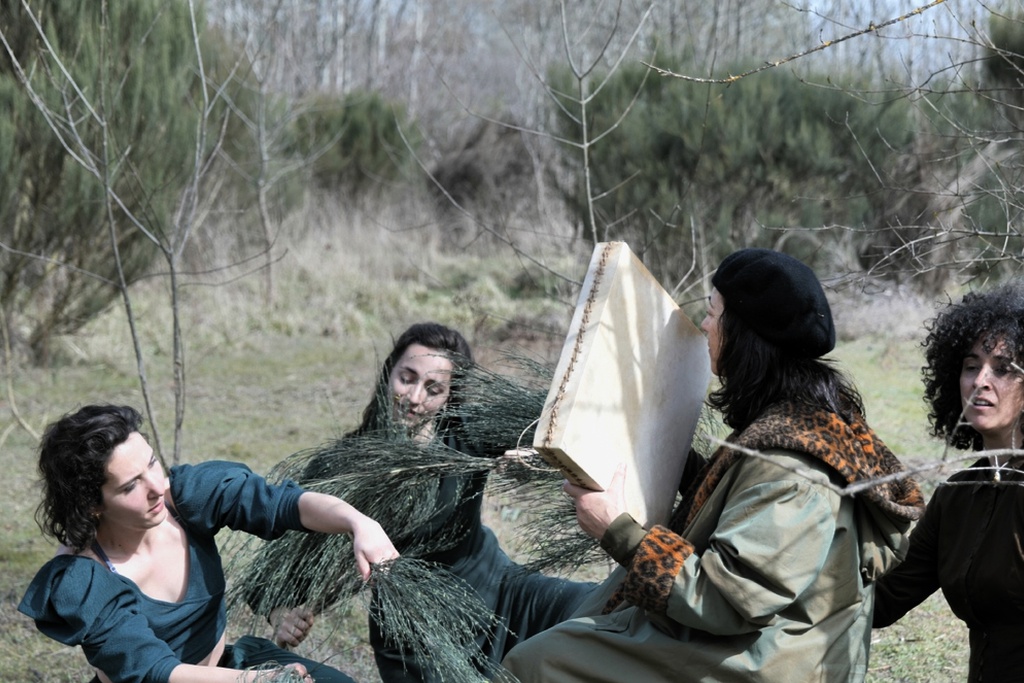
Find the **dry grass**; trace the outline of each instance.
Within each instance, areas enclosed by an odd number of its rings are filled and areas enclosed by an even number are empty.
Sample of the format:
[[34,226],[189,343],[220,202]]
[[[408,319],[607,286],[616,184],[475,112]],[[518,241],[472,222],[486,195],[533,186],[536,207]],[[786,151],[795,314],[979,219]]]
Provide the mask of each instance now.
[[[434,240],[403,233],[376,220],[350,221],[340,233],[316,226],[319,217],[308,217],[304,240],[292,244],[276,268],[277,299],[269,310],[261,305],[259,280],[251,277],[220,288],[191,287],[186,290],[185,326],[188,342],[188,409],[182,453],[186,463],[215,458],[242,460],[263,473],[283,456],[339,434],[352,425],[369,395],[379,356],[389,350],[391,336],[415,320],[435,319],[463,330],[485,363],[514,348],[552,360],[560,345],[574,296],[568,287],[536,268],[524,277],[521,260],[491,256],[468,257],[440,252]],[[6,421],[1,424],[0,459],[5,470],[8,495],[0,499],[3,534],[0,555],[0,681],[83,681],[90,675],[80,652],[45,639],[14,609],[35,570],[54,551],[34,527],[34,438],[11,421],[7,402],[0,402]],[[919,358],[913,333],[893,335],[889,332],[928,311],[900,309],[892,302],[875,311],[863,300],[845,311],[871,321],[855,339],[848,335],[836,354],[865,392],[871,423],[898,454],[929,459],[940,451],[925,435],[918,374]],[[64,340],[60,364],[50,369],[15,367],[8,374],[19,409],[35,429],[80,404],[96,401],[141,403],[122,312],[114,309],[73,339]],[[894,628],[876,633],[870,681],[939,681],[965,678],[966,633],[938,596]],[[326,615],[302,648],[305,654],[333,663],[362,681],[378,681],[366,639],[365,614],[358,604],[349,613]],[[171,417],[168,318],[164,294],[156,283],[137,291],[137,304],[160,426],[167,439]],[[510,541],[523,514],[513,499],[490,498],[485,519],[504,541]],[[548,257],[560,271],[580,278],[589,254],[563,255]],[[589,568],[591,579],[606,568]]]

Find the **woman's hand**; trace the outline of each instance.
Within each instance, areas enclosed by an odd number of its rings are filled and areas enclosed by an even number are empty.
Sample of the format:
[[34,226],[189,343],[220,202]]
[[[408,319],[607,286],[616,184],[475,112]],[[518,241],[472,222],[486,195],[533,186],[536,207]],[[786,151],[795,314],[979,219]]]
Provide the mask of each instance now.
[[270,614],[270,622],[274,630],[273,640],[279,647],[286,648],[297,647],[306,637],[314,625],[315,615],[313,611],[304,607],[286,608],[282,607],[273,609]]
[[[177,664],[171,672],[167,683],[256,683],[269,680],[278,680],[284,671],[292,672],[284,680],[292,681],[300,680],[304,683],[315,683],[314,677],[310,674],[304,665],[299,663],[291,663],[284,666],[266,669],[253,669],[239,670],[210,665]],[[101,672],[97,672],[101,681],[111,680]]]
[[370,564],[376,564],[397,558],[399,554],[382,528],[375,520],[360,514],[360,518],[353,522],[353,547],[358,571],[365,582],[370,579]]
[[583,531],[593,538],[600,540],[609,526],[626,508],[624,488],[626,465],[621,463],[616,471],[608,488],[604,491],[596,491],[575,485],[567,480],[563,482],[563,489],[575,502],[578,522]]
[[370,565],[379,563],[396,558],[399,554],[382,528],[379,523],[357,510],[346,502],[336,497],[316,492],[304,491],[299,498],[299,511],[301,524],[308,530],[329,533],[349,533],[352,537],[357,568],[364,581],[370,578]]
[[292,663],[281,668],[286,670],[291,669],[295,671],[301,678],[304,683],[315,683],[315,680],[311,674],[309,674],[304,665],[297,663]]

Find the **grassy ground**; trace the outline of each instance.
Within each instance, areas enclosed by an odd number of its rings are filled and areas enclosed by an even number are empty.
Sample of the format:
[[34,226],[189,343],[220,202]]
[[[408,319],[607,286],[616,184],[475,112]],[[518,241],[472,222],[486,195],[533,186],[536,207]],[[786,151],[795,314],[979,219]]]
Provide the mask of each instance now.
[[[365,316],[375,322],[356,327],[357,313],[335,314],[319,321],[329,303],[306,302],[307,320],[288,314],[261,320],[243,312],[218,315],[209,302],[192,313],[191,327],[200,331],[188,355],[189,399],[181,460],[191,462],[217,458],[240,460],[265,473],[283,455],[316,444],[351,427],[368,396],[379,354],[390,348],[390,334],[415,319],[433,316],[470,332],[472,343],[486,362],[509,346],[508,330],[496,321],[515,312],[511,303],[499,317],[468,313],[423,285],[419,303],[385,318]],[[16,611],[16,605],[36,568],[52,555],[53,547],[41,538],[31,516],[39,496],[34,486],[34,436],[14,423],[9,414],[15,406],[34,430],[77,405],[98,400],[141,404],[132,362],[114,316],[66,345],[66,362],[50,370],[19,368],[10,373],[14,403],[0,399],[0,463],[5,471],[8,494],[0,498],[0,681],[86,681],[90,674],[79,651],[57,645],[38,634],[31,623]],[[899,455],[909,460],[937,458],[941,450],[925,436],[918,375],[919,353],[911,338],[865,337],[843,343],[835,354],[865,392],[870,422]],[[895,627],[875,633],[870,681],[955,681],[965,679],[967,648],[965,631],[938,595]],[[327,616],[302,648],[308,655],[332,662],[362,681],[378,681],[365,640],[364,615],[357,606],[351,613]],[[151,382],[160,398],[156,407],[162,424],[169,424],[171,412],[164,343],[154,335],[150,349]],[[488,500],[487,521],[504,540],[511,537],[515,523],[515,500]],[[561,341],[542,337],[531,339],[531,349],[550,356]],[[477,298],[484,287],[478,282],[465,285]],[[162,436],[168,446],[171,434],[165,426]]]

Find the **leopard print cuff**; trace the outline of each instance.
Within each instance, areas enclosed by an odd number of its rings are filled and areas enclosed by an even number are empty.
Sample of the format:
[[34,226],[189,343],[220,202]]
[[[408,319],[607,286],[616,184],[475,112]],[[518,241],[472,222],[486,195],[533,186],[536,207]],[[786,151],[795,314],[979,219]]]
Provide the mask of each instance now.
[[676,579],[685,561],[694,551],[694,546],[684,538],[662,526],[656,524],[646,535],[637,549],[626,578],[622,585],[622,597],[631,603],[650,611],[663,612],[667,610],[669,597]]

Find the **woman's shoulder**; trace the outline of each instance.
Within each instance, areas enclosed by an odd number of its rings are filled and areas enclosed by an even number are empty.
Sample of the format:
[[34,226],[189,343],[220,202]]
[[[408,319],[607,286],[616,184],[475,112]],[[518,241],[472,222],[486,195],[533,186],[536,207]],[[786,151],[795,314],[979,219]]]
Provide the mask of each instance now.
[[31,584],[44,584],[60,585],[65,582],[81,583],[80,582],[92,583],[110,575],[110,571],[94,558],[85,554],[78,554],[67,552],[59,552],[55,556],[45,563],[37,572]]
[[298,509],[298,499],[304,491],[293,481],[287,480],[274,484],[256,473],[243,463],[212,460],[192,465],[179,465],[170,470],[170,499],[177,518],[190,533],[201,533],[213,537],[222,526],[253,533],[268,539],[279,535],[288,529],[302,529]]
[[167,680],[170,671],[178,662],[178,658],[165,641],[156,637],[140,602],[140,595],[134,584],[112,572],[95,560],[79,555],[59,555],[45,564],[33,580],[19,606],[19,611],[33,619],[37,627],[44,635],[68,646],[82,646],[92,666],[105,671],[120,670],[126,680],[142,680],[147,671],[153,675],[145,680]]
[[29,586],[19,606],[19,611],[37,620],[58,621],[84,621],[88,613],[99,613],[108,603],[125,600],[126,595],[133,595],[132,588],[94,559],[80,555],[64,554],[50,559],[36,574]]
[[218,460],[210,460],[192,464],[184,464],[176,465],[170,468],[169,475],[172,484],[180,487],[185,484],[196,486],[203,486],[207,487],[216,486],[218,482],[227,477],[252,474],[252,470],[247,465],[237,462]]
[[750,479],[779,480],[792,480],[827,486],[833,482],[834,470],[819,458],[799,451],[782,448],[771,448],[753,453],[748,453],[740,459],[738,472],[744,477]]
[[169,472],[170,492],[173,505],[180,515],[188,516],[186,511],[196,508],[201,509],[226,490],[230,490],[244,485],[247,480],[257,476],[247,465],[235,462],[216,460],[211,460],[192,464],[183,464],[172,467]]

